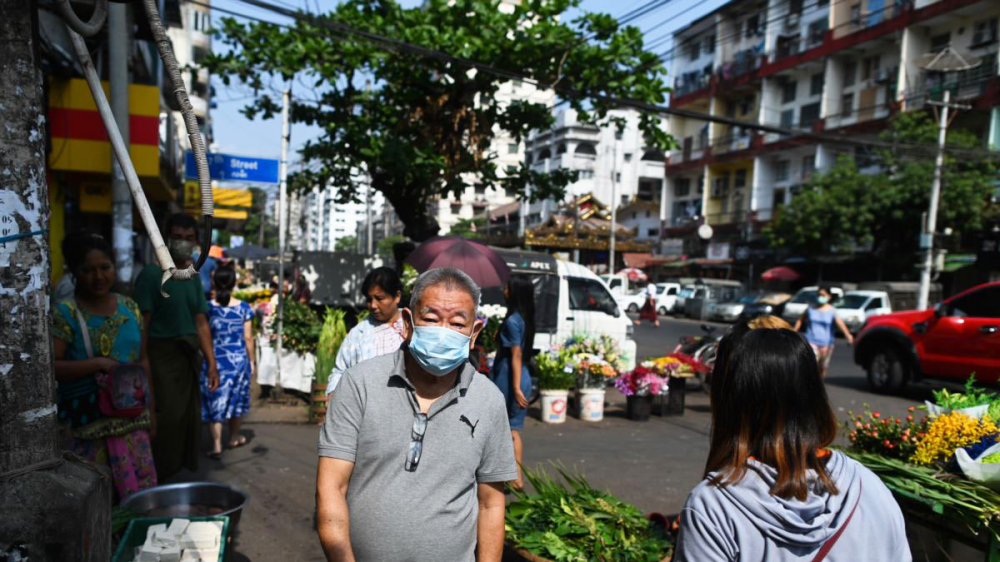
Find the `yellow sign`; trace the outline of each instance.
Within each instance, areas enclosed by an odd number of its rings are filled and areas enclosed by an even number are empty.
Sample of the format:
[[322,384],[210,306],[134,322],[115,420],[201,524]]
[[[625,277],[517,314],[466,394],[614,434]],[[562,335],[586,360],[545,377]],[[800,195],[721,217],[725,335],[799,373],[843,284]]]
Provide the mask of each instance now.
[[80,185],[79,201],[80,211],[92,213],[101,213],[110,214],[112,207],[111,186],[105,183],[87,182]]
[[[249,217],[246,209],[252,208],[252,193],[248,190],[221,188],[213,188],[214,217],[222,219],[245,220]],[[186,212],[193,214],[200,214],[201,197],[200,188],[197,181],[186,181],[184,185],[184,204]]]

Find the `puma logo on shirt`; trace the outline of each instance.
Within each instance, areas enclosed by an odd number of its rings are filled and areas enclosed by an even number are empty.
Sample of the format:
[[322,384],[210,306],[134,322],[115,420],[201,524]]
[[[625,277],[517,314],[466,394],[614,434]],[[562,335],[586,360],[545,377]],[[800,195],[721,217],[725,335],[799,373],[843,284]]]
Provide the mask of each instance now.
[[475,431],[478,424],[479,420],[474,424],[464,415],[460,415],[460,420],[470,426],[471,432],[471,437],[475,438],[474,437]]

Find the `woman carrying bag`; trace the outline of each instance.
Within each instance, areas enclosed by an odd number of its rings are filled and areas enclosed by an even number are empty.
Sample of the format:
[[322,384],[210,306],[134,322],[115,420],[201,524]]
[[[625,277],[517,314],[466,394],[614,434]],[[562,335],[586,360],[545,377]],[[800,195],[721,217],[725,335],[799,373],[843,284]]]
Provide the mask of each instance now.
[[109,466],[119,502],[136,492],[157,485],[157,478],[150,443],[150,434],[155,431],[155,420],[152,414],[153,398],[140,311],[135,302],[112,291],[116,278],[112,249],[105,239],[95,234],[83,233],[69,236],[64,241],[63,253],[76,282],[74,297],[57,304],[54,313],[55,378],[58,384],[58,419],[67,436],[67,449],[93,462]]

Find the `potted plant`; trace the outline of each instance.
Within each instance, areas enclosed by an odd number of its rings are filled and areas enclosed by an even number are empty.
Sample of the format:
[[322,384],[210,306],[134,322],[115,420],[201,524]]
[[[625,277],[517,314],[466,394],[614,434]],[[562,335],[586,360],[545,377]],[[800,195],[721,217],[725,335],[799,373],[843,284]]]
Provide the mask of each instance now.
[[660,374],[652,361],[646,361],[641,364],[631,371],[623,373],[613,380],[616,387],[627,398],[627,414],[629,419],[636,421],[648,421],[652,408],[653,397],[666,394],[668,389],[668,378]]
[[[309,394],[315,373],[316,361],[315,355],[322,325],[316,313],[305,304],[288,299],[284,303],[284,313],[282,331],[282,352],[280,357],[274,357],[273,361],[280,364],[281,379],[277,381],[285,391],[292,390]],[[277,340],[277,328],[276,307],[272,306],[271,312],[265,319],[265,330],[272,347],[276,352]],[[276,365],[266,367],[276,371]],[[259,381],[263,378],[259,376]]]
[[553,350],[537,355],[536,360],[541,398],[541,418],[543,422],[556,424],[565,422],[569,390],[574,384],[576,376],[567,350]]
[[581,420],[588,421],[601,421],[603,417],[605,394],[605,389],[608,382],[618,375],[614,367],[601,357],[591,354],[583,354],[576,357],[577,389],[576,399],[578,414]]
[[325,418],[327,406],[327,395],[326,391],[330,375],[335,365],[337,355],[340,347],[347,334],[345,320],[346,312],[341,309],[334,309],[326,308],[325,317],[321,330],[317,347],[315,369],[316,374],[312,386],[310,421],[321,424]]

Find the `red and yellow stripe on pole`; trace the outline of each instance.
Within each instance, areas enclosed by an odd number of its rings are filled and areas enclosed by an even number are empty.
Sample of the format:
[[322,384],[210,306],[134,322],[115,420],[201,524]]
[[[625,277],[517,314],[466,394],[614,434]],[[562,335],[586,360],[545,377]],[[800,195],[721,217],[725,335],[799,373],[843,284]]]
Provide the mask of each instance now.
[[[50,169],[57,170],[87,172],[110,174],[112,151],[105,127],[100,117],[91,93],[85,81],[81,79],[52,79],[50,83],[49,116],[52,141],[52,148],[49,158]],[[135,169],[139,176],[159,176],[159,132],[160,98],[159,89],[155,86],[129,84],[130,134],[130,152]],[[107,95],[110,87],[106,81],[101,83]]]

